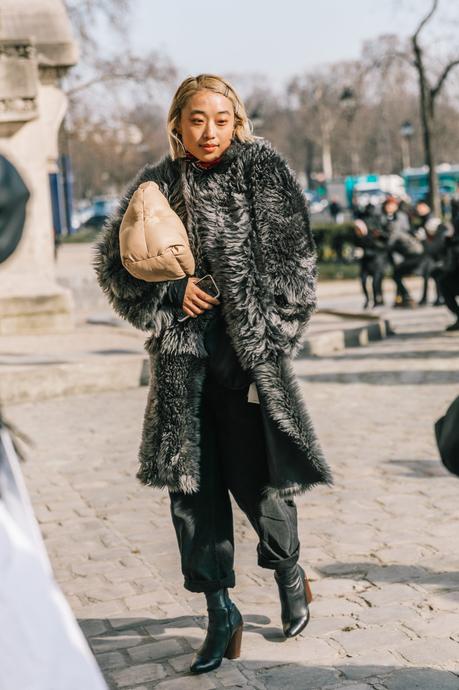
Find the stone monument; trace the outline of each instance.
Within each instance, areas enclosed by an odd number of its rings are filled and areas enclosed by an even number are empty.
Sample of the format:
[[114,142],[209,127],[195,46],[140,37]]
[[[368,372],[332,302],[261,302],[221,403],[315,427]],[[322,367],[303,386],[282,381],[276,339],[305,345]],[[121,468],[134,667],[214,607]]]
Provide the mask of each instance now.
[[71,36],[70,23],[62,0],[0,0],[0,152],[14,164],[30,191],[23,238],[15,254],[0,267],[0,334],[40,332],[56,332],[70,329],[73,325],[73,308],[71,294],[56,283],[54,267],[54,237],[49,179],[48,174],[57,170],[58,152],[58,132],[67,108],[67,100],[60,87],[60,79],[77,60],[77,47]]

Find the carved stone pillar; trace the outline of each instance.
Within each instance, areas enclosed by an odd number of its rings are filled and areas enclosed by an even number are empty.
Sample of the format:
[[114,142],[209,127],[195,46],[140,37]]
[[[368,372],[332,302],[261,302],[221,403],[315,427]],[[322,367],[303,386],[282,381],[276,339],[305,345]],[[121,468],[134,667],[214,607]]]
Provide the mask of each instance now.
[[16,166],[31,194],[28,206],[23,239],[14,255],[0,267],[0,334],[8,333],[42,331],[49,332],[67,330],[73,326],[71,294],[56,283],[54,268],[54,238],[48,173],[56,169],[58,157],[58,132],[67,108],[66,98],[59,85],[59,80],[66,70],[76,62],[77,52],[70,33],[70,26],[63,3],[59,0],[2,0],[0,7],[0,152]]

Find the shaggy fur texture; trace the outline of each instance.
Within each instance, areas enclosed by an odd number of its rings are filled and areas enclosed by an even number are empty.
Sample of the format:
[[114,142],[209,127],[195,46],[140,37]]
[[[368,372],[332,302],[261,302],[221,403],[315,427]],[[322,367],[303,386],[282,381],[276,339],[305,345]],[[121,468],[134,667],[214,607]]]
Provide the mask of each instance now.
[[199,487],[199,408],[205,369],[203,334],[209,313],[179,324],[176,318],[181,312],[174,308],[168,298],[169,283],[146,283],[132,277],[121,265],[118,240],[119,226],[131,196],[140,183],[154,179],[186,226],[196,263],[196,276],[211,272],[222,293],[222,308],[230,338],[243,368],[251,371],[272,419],[303,452],[303,463],[289,463],[289,457],[279,458],[275,484],[265,489],[284,495],[299,493],[318,483],[331,483],[331,478],[288,361],[295,353],[306,325],[315,307],[315,250],[303,193],[286,163],[266,140],[247,143],[233,142],[218,165],[206,171],[185,160],[172,161],[168,155],[157,166],[147,166],[130,187],[117,212],[111,219],[97,248],[95,264],[99,282],[117,312],[137,327],[152,333],[146,345],[151,357],[151,389],[145,414],[138,477],[143,483],[185,493],[196,492]]

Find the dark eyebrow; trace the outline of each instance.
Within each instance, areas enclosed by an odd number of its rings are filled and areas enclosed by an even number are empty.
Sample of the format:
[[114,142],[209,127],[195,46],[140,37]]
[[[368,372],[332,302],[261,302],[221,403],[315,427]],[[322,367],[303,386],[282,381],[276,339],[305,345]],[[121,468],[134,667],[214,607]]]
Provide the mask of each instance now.
[[[207,114],[203,111],[196,109],[195,109],[191,111],[190,114],[191,115],[200,114],[205,115]],[[216,114],[218,115],[227,114],[225,115],[230,115],[230,112],[228,111],[220,111]]]

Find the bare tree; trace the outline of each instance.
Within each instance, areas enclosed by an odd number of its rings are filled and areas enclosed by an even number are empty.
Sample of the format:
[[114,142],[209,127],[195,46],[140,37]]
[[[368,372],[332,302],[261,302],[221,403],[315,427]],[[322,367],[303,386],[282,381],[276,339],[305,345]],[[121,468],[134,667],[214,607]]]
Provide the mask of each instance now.
[[420,42],[420,34],[435,14],[439,5],[439,0],[433,0],[432,5],[429,11],[420,22],[411,39],[414,62],[418,77],[419,85],[420,109],[425,157],[425,162],[428,166],[429,188],[429,202],[436,215],[440,215],[440,202],[436,172],[436,164],[434,130],[437,100],[453,68],[459,65],[459,57],[450,60],[443,68],[434,82],[428,75],[425,57],[425,51]]

